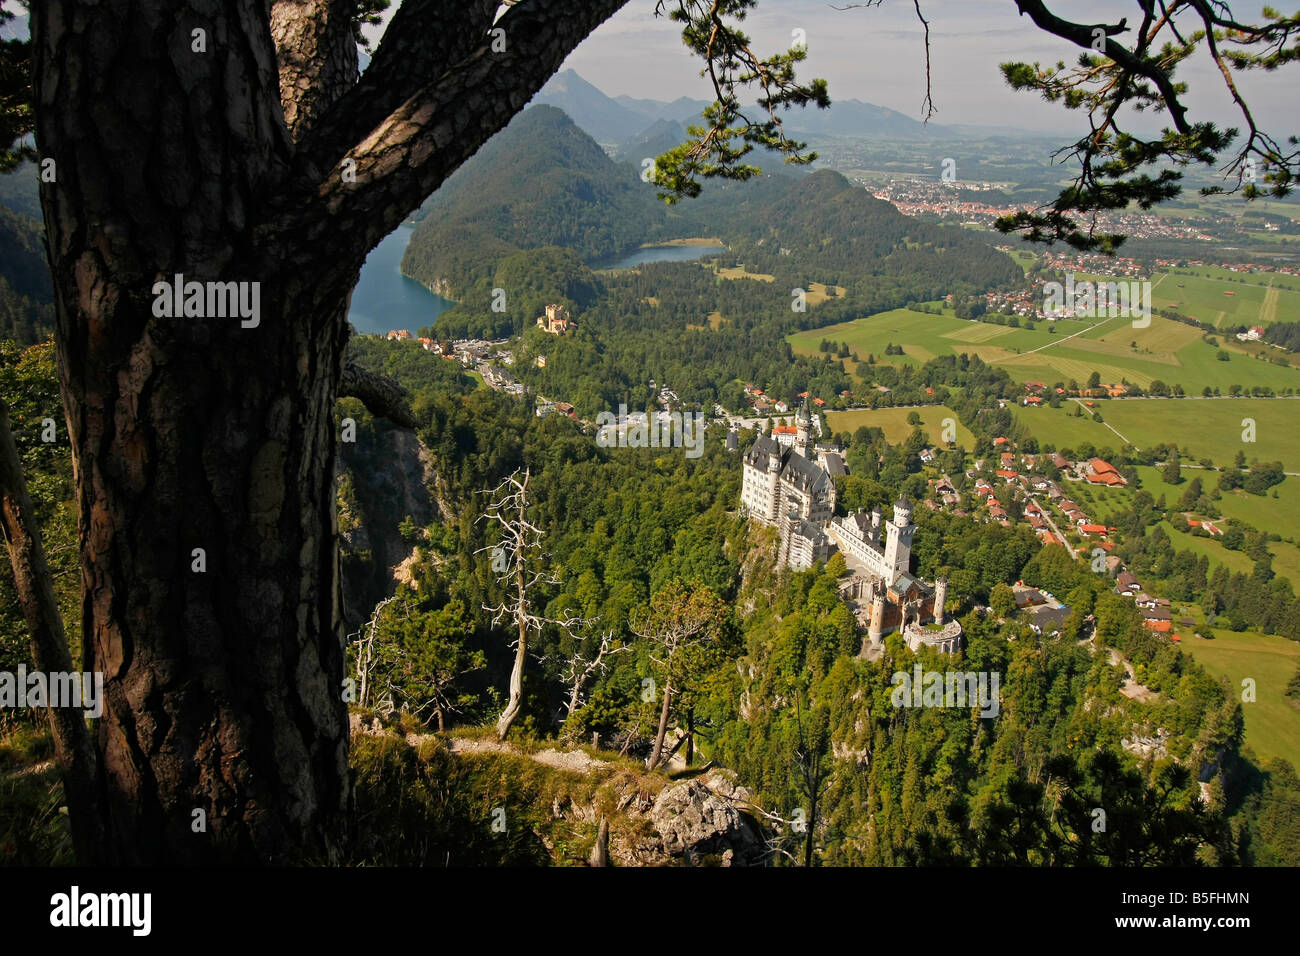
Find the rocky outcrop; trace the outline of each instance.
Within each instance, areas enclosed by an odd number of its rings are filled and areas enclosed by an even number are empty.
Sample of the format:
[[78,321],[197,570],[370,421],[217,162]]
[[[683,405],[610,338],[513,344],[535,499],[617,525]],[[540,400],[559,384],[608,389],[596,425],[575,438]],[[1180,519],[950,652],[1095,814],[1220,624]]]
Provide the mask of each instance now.
[[[608,855],[613,866],[673,866],[677,865],[738,866],[763,865],[767,856],[766,846],[759,828],[745,811],[750,799],[749,791],[736,784],[734,773],[716,768],[695,779],[666,784],[655,796],[646,781],[628,773],[614,775],[593,801],[557,802],[551,806],[554,816],[576,823],[596,825],[604,818],[608,829]],[[606,818],[597,806],[607,800],[614,813]]]
[[721,865],[755,865],[763,862],[765,846],[757,827],[738,807],[748,804],[750,792],[736,784],[734,774],[728,771],[715,770],[701,777],[666,787],[646,814],[659,840],[646,847],[656,854],[691,863],[715,862]]

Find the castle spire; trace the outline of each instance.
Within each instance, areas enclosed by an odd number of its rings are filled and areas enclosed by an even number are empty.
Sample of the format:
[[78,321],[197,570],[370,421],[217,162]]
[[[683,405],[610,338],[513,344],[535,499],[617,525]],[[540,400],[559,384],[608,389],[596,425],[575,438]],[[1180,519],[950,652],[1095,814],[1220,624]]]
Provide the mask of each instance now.
[[797,453],[808,459],[814,459],[814,445],[811,433],[811,417],[808,407],[807,391],[802,396],[800,405],[796,415],[796,438],[794,449]]

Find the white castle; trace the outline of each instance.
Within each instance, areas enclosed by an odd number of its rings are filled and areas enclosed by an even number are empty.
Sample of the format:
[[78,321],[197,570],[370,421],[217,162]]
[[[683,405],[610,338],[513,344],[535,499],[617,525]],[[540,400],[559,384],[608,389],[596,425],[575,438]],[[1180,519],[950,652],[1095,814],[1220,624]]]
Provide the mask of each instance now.
[[805,569],[830,556],[830,544],[824,529],[833,516],[836,502],[836,489],[828,471],[815,460],[810,418],[805,402],[796,415],[796,439],[790,447],[784,448],[772,436],[760,435],[744,457],[741,501],[749,514],[761,522],[779,528],[781,544],[780,562],[797,569]]
[[868,631],[863,654],[879,653],[884,634],[900,629],[913,650],[924,644],[950,654],[960,649],[960,624],[945,619],[946,581],[940,578],[932,585],[910,573],[911,548],[916,526],[911,522],[912,504],[904,495],[894,504],[892,520],[883,523],[880,508],[835,518],[836,488],[827,467],[816,459],[806,399],[796,415],[796,438],[788,449],[769,436],[760,434],[744,457],[741,503],[751,517],[778,530],[780,536],[779,563],[801,571],[839,550],[852,573],[840,590]]

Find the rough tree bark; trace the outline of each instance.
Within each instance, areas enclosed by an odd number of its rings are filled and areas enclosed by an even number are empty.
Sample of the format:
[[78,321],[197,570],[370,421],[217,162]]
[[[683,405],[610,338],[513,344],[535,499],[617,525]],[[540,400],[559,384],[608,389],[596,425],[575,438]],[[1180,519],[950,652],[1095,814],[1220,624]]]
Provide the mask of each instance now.
[[[40,153],[56,163],[57,179],[41,186],[54,286],[61,389],[72,440],[82,556],[85,669],[105,672],[106,709],[95,730],[107,858],[115,862],[335,861],[344,853],[350,792],[335,517],[333,408],[343,378],[347,302],[366,253],[527,102],[581,40],[625,0],[575,4],[527,0],[500,15],[507,50],[491,51],[492,4],[406,0],[364,81],[356,83],[356,46],[344,40],[340,0],[189,0],[175,5],[139,0],[47,0],[33,5],[34,79]],[[153,285],[181,273],[187,280],[260,283],[260,321],[247,329],[238,318],[162,318],[154,315]],[[206,813],[207,832],[193,832],[194,810]]]

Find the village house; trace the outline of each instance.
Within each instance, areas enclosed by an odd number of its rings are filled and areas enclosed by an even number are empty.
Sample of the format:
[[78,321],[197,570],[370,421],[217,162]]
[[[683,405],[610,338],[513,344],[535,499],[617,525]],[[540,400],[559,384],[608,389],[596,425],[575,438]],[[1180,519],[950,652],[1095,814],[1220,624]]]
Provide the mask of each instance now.
[[1094,457],[1088,460],[1084,468],[1084,476],[1089,483],[1102,485],[1123,487],[1129,484],[1113,465],[1102,459]]

